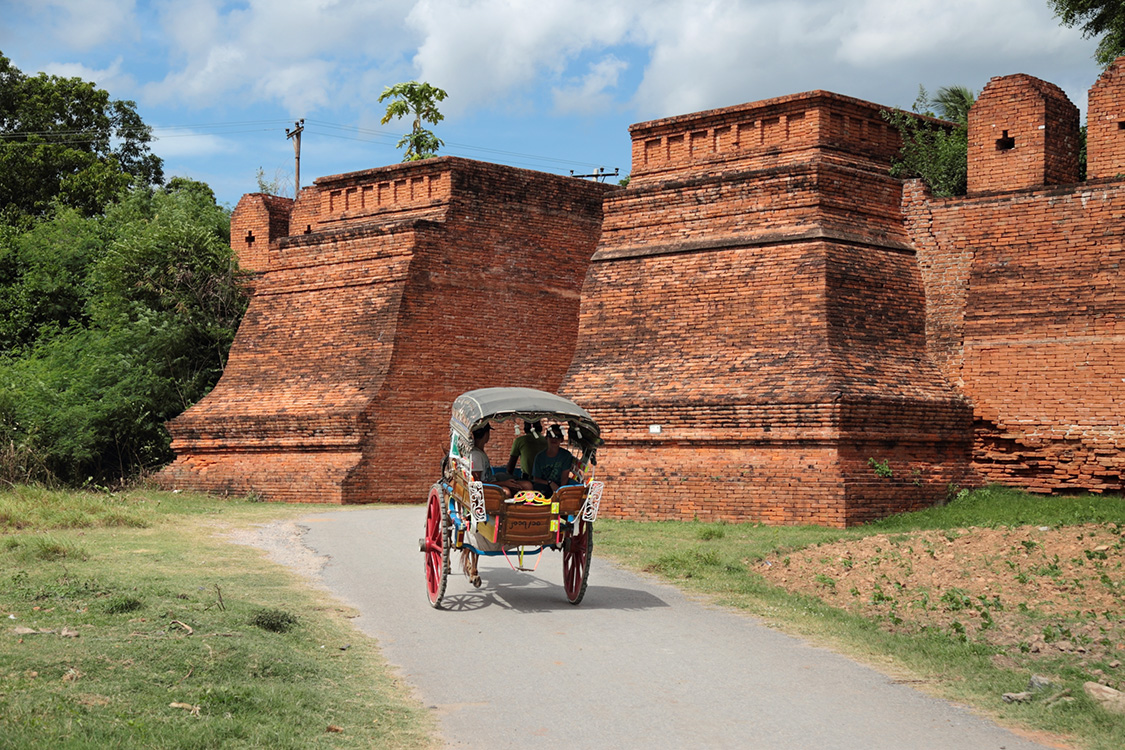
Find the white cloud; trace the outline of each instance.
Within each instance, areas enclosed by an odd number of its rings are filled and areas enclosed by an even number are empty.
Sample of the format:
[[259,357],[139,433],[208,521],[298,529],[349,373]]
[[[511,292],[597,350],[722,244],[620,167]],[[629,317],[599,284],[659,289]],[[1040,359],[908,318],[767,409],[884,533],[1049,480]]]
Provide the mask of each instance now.
[[634,100],[639,112],[663,116],[683,113],[747,100],[738,93],[746,80],[761,76],[777,77],[780,60],[776,56],[781,39],[792,33],[793,15],[806,15],[807,9],[802,5],[784,2],[753,6],[747,3],[713,3],[696,7],[686,3],[669,4],[664,13],[651,15],[644,19],[647,35],[652,41],[651,59]]
[[379,67],[387,59],[401,58],[412,47],[402,21],[411,6],[410,0],[251,0],[246,6],[227,11],[223,0],[170,0],[161,6],[161,24],[170,42],[171,55],[179,67],[148,87],[146,93],[155,102],[179,102],[198,107],[221,101],[280,102],[294,116],[304,115],[311,109],[362,95],[357,86],[366,67]]
[[865,0],[840,13],[838,17],[841,35],[836,58],[861,67],[893,64],[904,60],[933,59],[956,49],[956,55],[987,58],[1005,54],[1056,49],[1075,37],[1075,32],[1064,28],[1052,18],[1045,0],[1008,0],[1004,2],[981,2],[977,0],[917,0],[909,4],[896,0]]
[[26,6],[39,16],[38,22],[67,46],[83,51],[130,36],[136,31],[135,10],[135,0],[13,0],[18,4]]
[[128,73],[123,71],[123,58],[118,57],[105,69],[94,69],[78,63],[49,63],[43,66],[43,72],[63,78],[72,78],[76,77],[95,84],[97,88],[112,91],[131,88],[134,83],[133,77]]
[[281,104],[291,116],[305,116],[319,109],[379,110],[376,100],[385,85],[410,78],[429,81],[451,93],[442,108],[447,116],[498,108],[531,111],[552,102],[555,114],[597,114],[608,106],[629,107],[641,117],[673,115],[818,88],[898,104],[908,104],[920,82],[933,87],[954,82],[979,87],[992,75],[1057,70],[1064,66],[1093,70],[1088,58],[1094,43],[1082,43],[1078,31],[1061,28],[1043,0],[588,0],[253,0],[232,9],[225,0],[162,0],[157,7],[173,69],[145,90],[151,101],[201,107],[226,102]]
[[664,4],[635,1],[575,0],[540,0],[532,2],[513,0],[419,0],[406,21],[424,37],[413,60],[420,78],[449,91],[448,109],[452,112],[496,103],[545,80],[561,79],[569,63],[586,50],[597,51],[632,39],[638,17],[647,9]]
[[[571,115],[647,118],[680,114],[819,88],[908,107],[920,82],[931,88],[954,83],[980,88],[992,76],[1025,71],[1060,84],[1080,107],[1098,71],[1089,58],[1096,44],[1059,25],[1044,0],[561,0],[135,0],[10,0],[26,12],[0,35],[10,46],[36,36],[25,31],[47,22],[53,35],[68,34],[69,49],[51,50],[52,59],[84,59],[88,67],[53,65],[52,71],[92,78],[101,86],[133,91],[129,74],[143,82],[141,105],[201,111],[284,108],[283,116],[328,118],[372,124],[383,109],[376,100],[386,85],[412,78],[428,81],[450,92],[442,108],[452,124],[460,114],[518,111],[528,116]],[[101,44],[101,59],[74,54],[89,44]],[[124,63],[106,64],[107,55],[124,55]]]
[[590,114],[615,106],[612,89],[617,86],[621,75],[628,67],[628,63],[611,54],[590,66],[589,71],[578,84],[554,88],[553,93],[556,110],[561,113],[573,113]]
[[652,41],[651,60],[633,102],[643,116],[666,116],[816,89],[825,89],[891,104],[909,105],[920,82],[935,87],[952,83],[982,87],[991,76],[1025,72],[1049,78],[1079,70],[1092,84],[1097,72],[1089,58],[1095,44],[1081,40],[1080,32],[1060,27],[1044,0],[855,0],[851,1],[807,0],[800,2],[718,2],[700,6],[687,2],[664,4],[662,11],[643,17],[644,36]]
[[225,43],[227,34],[223,33],[227,27],[220,13],[220,2],[216,0],[165,0],[156,4],[160,25],[173,56],[189,59],[202,55],[207,56],[212,45]]

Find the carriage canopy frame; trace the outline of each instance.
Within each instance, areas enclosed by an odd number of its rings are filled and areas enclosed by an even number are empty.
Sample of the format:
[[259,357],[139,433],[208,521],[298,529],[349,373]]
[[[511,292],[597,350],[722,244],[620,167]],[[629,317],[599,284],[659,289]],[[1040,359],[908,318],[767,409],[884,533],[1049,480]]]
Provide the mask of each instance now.
[[548,392],[526,387],[489,387],[467,392],[458,397],[452,405],[451,430],[472,445],[471,432],[486,423],[518,420],[533,422],[541,420],[566,422],[571,429],[570,442],[581,447],[584,452],[594,449],[603,444],[598,425],[587,411],[568,399]]

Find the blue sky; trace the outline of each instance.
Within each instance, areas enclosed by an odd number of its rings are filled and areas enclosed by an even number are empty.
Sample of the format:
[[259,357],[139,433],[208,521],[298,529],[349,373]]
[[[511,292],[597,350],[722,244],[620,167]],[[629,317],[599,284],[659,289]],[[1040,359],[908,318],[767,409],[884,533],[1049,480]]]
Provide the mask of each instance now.
[[1097,43],[1059,25],[1044,0],[240,0],[0,0],[0,51],[27,75],[41,71],[92,80],[114,98],[136,100],[141,117],[157,131],[153,150],[164,159],[166,176],[186,176],[209,183],[221,202],[233,206],[243,193],[256,191],[258,170],[293,187],[293,149],[285,130],[304,118],[300,181],[395,163],[402,158],[394,143],[410,126],[404,121],[381,125],[383,88],[404,80],[425,80],[448,91],[444,121],[433,129],[446,143],[443,153],[561,174],[631,169],[628,127],[632,123],[820,88],[888,105],[910,107],[921,83],[931,90],[954,83],[980,90],[992,76],[1024,72],[1058,84],[1085,115],[1087,91],[1101,72],[1091,58]]

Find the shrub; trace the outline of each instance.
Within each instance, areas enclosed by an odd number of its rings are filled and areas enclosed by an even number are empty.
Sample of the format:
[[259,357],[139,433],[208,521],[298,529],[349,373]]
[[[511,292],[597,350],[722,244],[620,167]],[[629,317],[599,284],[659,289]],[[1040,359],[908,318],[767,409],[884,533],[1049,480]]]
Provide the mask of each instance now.
[[264,630],[279,633],[285,633],[297,624],[296,616],[283,610],[268,608],[263,608],[255,611],[250,620],[251,624]]

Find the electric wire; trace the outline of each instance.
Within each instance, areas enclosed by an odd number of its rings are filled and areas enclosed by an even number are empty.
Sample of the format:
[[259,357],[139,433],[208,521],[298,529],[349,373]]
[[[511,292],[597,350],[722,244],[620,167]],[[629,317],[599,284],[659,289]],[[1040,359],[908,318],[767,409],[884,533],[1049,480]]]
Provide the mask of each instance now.
[[[156,142],[163,139],[222,136],[274,131],[278,125],[289,125],[290,119],[274,119],[233,121],[218,123],[198,123],[186,125],[152,125],[139,128],[118,130],[112,138],[117,139],[134,133],[145,132]],[[66,146],[86,145],[106,140],[103,132],[87,129],[45,130],[0,131],[0,141],[14,145],[39,146],[45,145]],[[505,157],[507,162],[519,165],[534,165],[547,164],[589,168],[602,166],[591,162],[512,151],[456,142],[443,142],[448,153],[458,154],[467,152]],[[398,143],[402,136],[359,126],[344,125],[309,118],[305,123],[307,131],[327,137],[369,143]],[[357,134],[345,135],[340,132]]]

